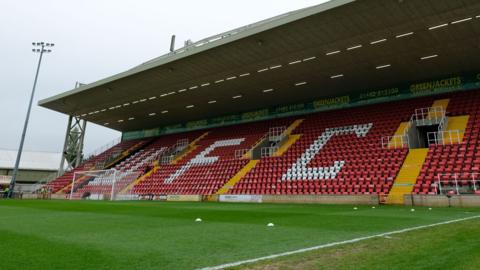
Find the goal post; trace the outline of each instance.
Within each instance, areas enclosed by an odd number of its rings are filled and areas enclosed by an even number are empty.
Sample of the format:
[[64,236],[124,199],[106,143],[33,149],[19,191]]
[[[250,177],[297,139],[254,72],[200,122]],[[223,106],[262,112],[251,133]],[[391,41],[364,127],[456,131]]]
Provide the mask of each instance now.
[[136,200],[136,195],[130,192],[132,183],[137,180],[137,178],[141,176],[141,171],[131,170],[122,171],[114,169],[110,169],[108,170],[82,171],[74,173],[73,179],[70,192],[70,199],[110,200]]
[[141,171],[128,171],[124,172],[118,172],[115,185],[113,189],[112,198],[115,200],[139,200],[139,195],[135,194],[133,188],[137,180],[143,175]]
[[111,169],[107,170],[103,170],[85,171],[74,172],[73,178],[71,186],[69,200],[87,198],[97,200],[102,200],[107,199],[114,200],[114,193],[118,175],[118,171],[115,169]]

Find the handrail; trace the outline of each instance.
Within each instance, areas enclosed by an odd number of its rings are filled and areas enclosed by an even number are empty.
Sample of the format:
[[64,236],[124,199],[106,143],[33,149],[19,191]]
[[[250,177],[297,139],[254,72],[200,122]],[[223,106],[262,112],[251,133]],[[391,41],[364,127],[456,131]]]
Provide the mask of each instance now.
[[395,136],[390,136],[382,137],[382,148],[386,149],[387,148],[399,148],[408,147],[409,145],[409,143],[408,136],[404,135],[393,135]]
[[421,108],[415,109],[415,112],[413,116],[414,120],[417,125],[430,125],[434,123],[436,124],[440,123],[439,119],[442,120],[446,113],[445,114],[445,110],[443,107],[437,106],[439,107],[431,107]]
[[[427,124],[430,125],[434,124],[438,124],[438,134],[433,135],[435,136],[434,141],[438,142],[438,137],[443,136],[443,130],[448,124],[448,120],[445,109],[439,106],[434,107],[417,108],[411,116],[409,120],[404,128],[402,135],[386,136],[381,138],[382,148],[392,148],[392,139],[393,141],[393,148],[397,148],[397,146],[404,147],[406,142],[406,146],[411,147],[409,137],[409,132],[411,128],[414,124],[419,125],[423,125]],[[399,144],[396,143],[400,140]],[[430,133],[426,135],[429,136]]]
[[285,137],[285,133],[287,129],[286,126],[278,126],[276,127],[270,127],[268,133],[269,141],[278,141]]
[[[473,192],[475,193],[480,190],[480,173],[450,173],[448,174],[437,174],[437,181],[434,183],[437,194],[441,194],[448,190],[446,187],[453,184],[455,185],[455,193],[460,196],[460,189],[459,182],[463,182],[472,183],[473,188]],[[464,176],[467,175],[471,178],[467,179],[462,179],[462,176]],[[442,179],[445,175],[447,179]]]
[[235,152],[235,158],[239,159],[244,157],[246,153],[247,154],[250,150],[251,149],[236,149]]
[[268,147],[262,147],[261,150],[261,157],[268,157],[273,156],[274,153],[278,151],[279,147],[277,146],[272,146]]
[[446,145],[448,141],[449,144],[457,143],[461,143],[460,138],[460,130],[446,130],[448,131],[428,132],[427,135],[428,142],[429,144],[442,145]]

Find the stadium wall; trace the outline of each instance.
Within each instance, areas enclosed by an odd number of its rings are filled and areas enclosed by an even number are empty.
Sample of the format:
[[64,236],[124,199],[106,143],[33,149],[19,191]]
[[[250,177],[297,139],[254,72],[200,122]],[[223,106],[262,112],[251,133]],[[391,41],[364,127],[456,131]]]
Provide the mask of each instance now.
[[245,202],[250,203],[254,202],[259,203],[288,203],[311,204],[342,204],[375,205],[379,204],[379,195],[219,195],[221,196],[211,198],[210,201],[215,200],[222,202]]
[[474,74],[456,75],[441,77],[432,80],[405,84],[394,87],[377,90],[365,90],[355,94],[319,99],[309,102],[281,106],[233,115],[223,116],[210,119],[197,120],[153,129],[125,132],[122,135],[122,140],[128,140],[145,138],[188,131],[225,126],[277,118],[308,114],[321,111],[325,111],[373,104],[382,103],[425,96],[436,95],[444,93],[476,89],[480,88],[480,73]]
[[262,198],[263,202],[268,203],[294,203],[307,204],[311,203],[320,204],[344,204],[375,205],[379,205],[379,199],[378,195],[263,195]]
[[405,205],[410,206],[416,206],[439,207],[480,207],[480,196],[474,195],[456,195],[449,197],[445,196],[433,195],[405,195]]

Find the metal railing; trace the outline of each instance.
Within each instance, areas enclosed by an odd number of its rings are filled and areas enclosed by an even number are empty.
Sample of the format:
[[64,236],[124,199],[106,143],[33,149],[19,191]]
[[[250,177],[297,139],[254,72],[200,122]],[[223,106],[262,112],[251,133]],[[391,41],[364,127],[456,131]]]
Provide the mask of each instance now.
[[390,136],[382,137],[382,148],[386,149],[387,148],[402,148],[409,147],[409,143],[408,136],[404,135],[393,135],[395,136]]
[[95,167],[97,169],[103,169],[110,164],[118,159],[123,154],[124,154],[127,149],[124,150],[120,149],[115,149],[115,150],[102,160],[96,162]]
[[273,156],[278,150],[280,148],[276,146],[271,146],[273,147],[262,147],[261,150],[261,157],[269,157]]
[[106,161],[104,160],[100,161],[97,161],[94,166],[93,169],[99,170],[104,168],[106,165]]
[[166,156],[162,156],[160,160],[161,164],[169,164],[174,160],[175,156],[173,155],[164,155]]
[[445,113],[444,115],[440,121],[438,128],[439,133],[440,132],[445,131],[445,130],[448,126],[448,118]]
[[189,145],[189,141],[186,137],[185,139],[181,139],[177,141],[176,145],[177,149],[179,148],[184,149]]
[[448,117],[446,116],[446,112],[443,107],[427,107],[425,108],[421,108],[415,109],[415,113],[410,117],[410,119],[405,127],[402,135],[398,135],[382,137],[381,141],[382,145],[382,148],[396,148],[411,147],[408,134],[412,126],[438,125],[438,135],[431,135],[427,134],[427,136],[432,136],[432,140],[428,137],[429,142],[441,141],[443,144],[444,140],[437,139],[443,136],[445,131],[444,130],[448,125]]
[[440,124],[443,118],[444,121],[446,115],[445,110],[441,107],[428,107],[426,108],[421,108],[415,109],[415,113],[412,116],[417,126],[434,125]]
[[284,126],[281,126],[277,127],[272,127],[269,129],[268,136],[270,142],[276,142],[280,141],[285,137],[286,127]]
[[438,194],[451,194],[452,192],[458,195],[463,194],[476,194],[480,189],[480,173],[452,173],[448,174],[437,174],[437,180],[435,184],[436,192]]
[[235,150],[235,158],[238,159],[243,158],[246,154],[250,152],[250,149],[239,149]]
[[429,145],[433,144],[438,145],[444,145],[448,144],[461,143],[460,135],[460,131],[458,130],[447,130],[449,131],[445,131],[431,132],[427,133],[428,143]]

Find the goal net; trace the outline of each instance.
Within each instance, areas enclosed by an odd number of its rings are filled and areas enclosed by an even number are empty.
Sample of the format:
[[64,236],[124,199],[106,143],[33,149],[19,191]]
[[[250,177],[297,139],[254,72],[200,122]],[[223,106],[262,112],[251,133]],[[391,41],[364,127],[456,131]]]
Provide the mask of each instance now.
[[132,182],[136,180],[139,175],[139,172],[133,172],[129,171],[125,172],[119,171],[115,169],[110,169],[108,170],[85,171],[75,172],[73,178],[70,195],[70,199],[80,199],[101,200],[134,199],[129,196],[122,196],[122,194]]

